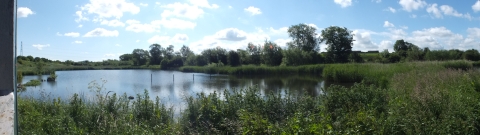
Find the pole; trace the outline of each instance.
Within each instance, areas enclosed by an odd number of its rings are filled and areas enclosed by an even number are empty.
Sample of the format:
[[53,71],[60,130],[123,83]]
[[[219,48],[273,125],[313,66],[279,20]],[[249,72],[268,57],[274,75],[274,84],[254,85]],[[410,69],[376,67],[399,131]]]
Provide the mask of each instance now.
[[151,74],[151,86],[153,82],[153,74]]
[[[16,102],[17,98],[16,87],[16,66],[15,68],[16,60],[16,13],[16,0],[1,0],[0,3],[0,22],[0,97],[2,100],[1,108],[5,108],[2,113],[1,112],[2,117],[0,117],[2,125],[11,125],[14,127],[2,127],[1,132],[5,134],[17,134],[17,123],[18,115],[16,111]],[[12,120],[8,120],[9,117],[14,119]]]
[[174,73],[173,75],[173,83],[174,81]]
[[194,74],[192,74],[193,80],[194,82]]

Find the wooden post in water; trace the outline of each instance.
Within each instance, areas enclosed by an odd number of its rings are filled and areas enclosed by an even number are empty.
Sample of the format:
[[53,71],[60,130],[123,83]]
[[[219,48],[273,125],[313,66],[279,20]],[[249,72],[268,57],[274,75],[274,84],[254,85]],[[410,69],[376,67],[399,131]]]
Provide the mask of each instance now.
[[151,74],[151,86],[153,83],[153,74]]
[[194,82],[194,74],[192,74],[193,80]]
[[174,81],[174,73],[173,75],[173,83]]

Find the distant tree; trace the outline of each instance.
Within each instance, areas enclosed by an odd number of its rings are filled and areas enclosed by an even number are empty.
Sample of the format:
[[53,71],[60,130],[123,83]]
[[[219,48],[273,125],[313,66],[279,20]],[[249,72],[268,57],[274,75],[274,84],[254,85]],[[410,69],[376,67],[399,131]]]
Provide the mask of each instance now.
[[406,43],[402,38],[401,40],[397,40],[394,45],[394,51],[402,57],[406,57],[407,53],[406,55],[408,48],[408,47]]
[[411,44],[410,43],[409,48],[407,52],[407,60],[410,61],[417,61],[425,59],[423,58],[424,54],[424,51],[415,45]]
[[327,48],[327,59],[331,61],[332,62],[339,63],[343,63],[348,62],[348,59],[352,50],[353,40],[353,36],[354,36],[347,28],[343,28],[336,26],[331,26],[321,31],[322,40],[321,38],[320,43],[325,42],[325,43],[328,47]]
[[216,63],[223,62],[221,63],[226,64],[228,63],[227,56],[227,51],[224,49],[220,47],[216,47],[218,48],[213,48],[204,50],[201,54],[207,59],[208,63]]
[[265,64],[268,65],[273,66],[277,66],[281,64],[282,62],[283,57],[282,50],[278,45],[270,41],[265,41],[263,48],[262,58]]
[[324,61],[324,59],[321,55],[316,52],[310,51],[312,52],[307,52],[302,50],[298,48],[289,48],[287,49],[282,51],[283,56],[282,63],[281,65],[292,66],[296,66],[300,65],[311,64],[320,63]]
[[240,61],[240,57],[238,53],[236,51],[230,50],[228,53],[228,64],[232,66],[239,66],[241,64]]
[[132,53],[134,64],[135,65],[139,66],[140,65],[145,65],[147,62],[149,58],[149,52],[147,50],[139,49],[134,49]]
[[161,45],[157,44],[154,44],[150,45],[150,50],[149,52],[151,57],[150,61],[150,65],[160,65],[160,63],[163,59],[162,53],[164,50]]
[[173,45],[169,45],[166,49],[164,49],[163,53],[164,57],[168,59],[172,59],[175,55],[174,54],[174,46]]
[[248,58],[248,63],[251,64],[259,65],[261,62],[261,52],[262,54],[261,46],[256,46],[252,43],[248,43],[247,49],[248,55],[249,53]]
[[303,24],[294,25],[289,27],[288,31],[289,35],[292,39],[292,43],[290,47],[298,48],[302,50],[307,52],[312,51],[317,51],[319,50],[319,46],[317,40],[318,38],[316,32],[316,28],[302,23]]
[[384,49],[384,51],[380,52],[381,61],[382,63],[386,63],[389,62],[390,53],[389,53],[388,49]]
[[180,48],[180,52],[181,56],[184,60],[185,61],[187,57],[194,54],[193,51],[190,50],[190,48],[184,45],[183,45],[181,49]]
[[30,55],[26,57],[28,58],[27,59],[30,61],[34,61],[34,58]]
[[44,72],[44,68],[46,64],[40,59],[37,59],[39,60],[35,62],[35,65],[37,70],[37,74],[43,74]]
[[466,51],[465,50],[464,57],[465,60],[476,61],[480,60],[480,53],[477,51],[479,50],[471,49]]
[[351,52],[349,58],[351,62],[358,63],[363,63],[364,61],[362,57],[361,57],[359,53],[355,52],[352,53]]
[[133,60],[133,55],[131,54],[124,54],[119,56],[120,61],[128,61]]

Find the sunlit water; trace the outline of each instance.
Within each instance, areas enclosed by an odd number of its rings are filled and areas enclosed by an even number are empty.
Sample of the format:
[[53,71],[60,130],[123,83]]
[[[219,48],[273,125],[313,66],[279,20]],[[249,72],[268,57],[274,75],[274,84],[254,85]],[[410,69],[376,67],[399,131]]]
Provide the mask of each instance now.
[[[92,86],[91,82],[94,81],[103,86],[105,95],[109,91],[114,91],[109,94],[117,93],[118,96],[125,93],[129,96],[136,96],[136,94],[143,94],[144,90],[148,90],[151,99],[155,100],[156,96],[160,97],[161,102],[173,107],[177,113],[184,108],[185,104],[183,98],[190,96],[196,96],[197,93],[203,92],[207,94],[215,91],[218,93],[223,93],[225,89],[230,90],[234,88],[243,89],[250,87],[258,87],[262,94],[273,92],[274,93],[279,93],[283,95],[287,92],[296,95],[300,95],[307,94],[313,96],[320,94],[325,84],[321,77],[317,76],[300,75],[278,76],[244,76],[222,75],[212,75],[200,73],[184,73],[176,71],[152,70],[79,70],[75,71],[56,71],[58,76],[55,82],[42,82],[41,86],[31,87],[27,87],[26,91],[21,93],[20,96],[27,96],[37,98],[55,98],[59,97],[67,101],[74,93],[78,93],[90,98],[94,97],[88,86]],[[25,83],[33,79],[47,79],[48,75],[40,76],[24,76],[22,83]],[[107,83],[102,83],[103,79]]]

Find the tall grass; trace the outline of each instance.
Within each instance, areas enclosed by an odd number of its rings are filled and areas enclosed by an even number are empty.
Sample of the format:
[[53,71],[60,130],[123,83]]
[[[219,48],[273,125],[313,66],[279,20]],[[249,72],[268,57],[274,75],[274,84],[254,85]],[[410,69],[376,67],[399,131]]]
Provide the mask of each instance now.
[[270,66],[261,66],[247,65],[236,67],[228,67],[230,66],[220,67],[206,66],[202,67],[198,66],[185,66],[180,68],[179,70],[183,72],[198,72],[212,74],[225,74],[248,75],[273,75],[296,74],[311,74],[320,76],[323,70],[324,66],[324,65],[318,64],[319,65],[314,65],[292,66],[278,66],[274,67]]

